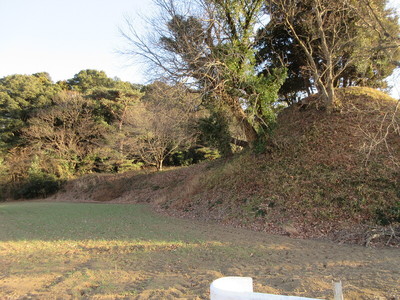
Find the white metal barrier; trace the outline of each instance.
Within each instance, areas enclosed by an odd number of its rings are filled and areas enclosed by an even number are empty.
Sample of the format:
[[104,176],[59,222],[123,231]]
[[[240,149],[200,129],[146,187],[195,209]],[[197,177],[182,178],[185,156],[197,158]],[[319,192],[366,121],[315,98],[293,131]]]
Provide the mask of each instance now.
[[271,294],[259,293],[253,293],[253,281],[251,277],[223,277],[213,281],[210,287],[210,300],[319,300],[314,298],[308,298],[292,296],[275,295]]

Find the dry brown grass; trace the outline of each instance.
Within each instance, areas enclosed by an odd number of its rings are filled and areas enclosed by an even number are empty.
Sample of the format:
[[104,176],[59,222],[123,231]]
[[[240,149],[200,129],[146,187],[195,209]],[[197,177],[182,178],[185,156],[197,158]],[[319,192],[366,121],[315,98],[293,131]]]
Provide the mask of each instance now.
[[[279,116],[278,125],[273,138],[274,146],[269,154],[258,156],[246,154],[237,157],[227,164],[216,167],[204,176],[206,183],[204,189],[208,195],[201,196],[203,207],[194,213],[199,214],[205,210],[204,203],[208,202],[207,216],[248,227],[296,236],[308,236],[317,237],[330,235],[338,240],[350,240],[363,243],[371,236],[369,229],[378,230],[376,225],[386,225],[390,222],[394,222],[393,226],[385,231],[387,240],[396,244],[400,242],[398,236],[390,233],[399,229],[395,223],[400,219],[400,185],[399,178],[400,136],[396,123],[400,116],[397,110],[398,102],[385,94],[372,89],[352,88],[338,91],[341,100],[339,109],[329,115],[321,111],[315,96],[308,100],[308,106],[293,106],[283,111]],[[372,141],[372,137],[383,140],[379,143]]]
[[233,228],[209,222],[201,222],[161,216],[152,212],[147,205],[125,205],[117,204],[16,202],[0,204],[0,299],[155,299],[188,299],[192,300],[209,299],[209,285],[215,279],[225,276],[250,276],[254,278],[255,291],[259,292],[327,299],[332,299],[332,280],[343,282],[345,299],[397,299],[400,295],[398,280],[400,274],[398,249],[377,249],[351,245],[339,245],[331,242],[302,240]]

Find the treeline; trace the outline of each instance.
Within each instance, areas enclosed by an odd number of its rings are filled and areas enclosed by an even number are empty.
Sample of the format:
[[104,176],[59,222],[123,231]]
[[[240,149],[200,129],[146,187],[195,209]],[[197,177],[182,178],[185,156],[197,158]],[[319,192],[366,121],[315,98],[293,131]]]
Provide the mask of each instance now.
[[[220,155],[229,156],[237,149],[248,147],[260,153],[268,149],[278,112],[282,107],[294,104],[307,95],[318,93],[321,99],[321,112],[332,113],[341,109],[335,88],[351,86],[387,87],[385,80],[400,63],[400,28],[396,12],[386,8],[387,0],[251,0],[247,1],[237,0],[156,0],[161,17],[150,22],[151,33],[141,37],[129,21],[123,33],[130,46],[126,54],[144,58],[150,68],[149,72],[156,78],[164,78],[144,87],[106,77],[104,72],[92,70],[81,71],[69,80],[53,83],[48,74],[14,75],[0,79],[0,134],[2,194],[23,197],[44,195],[58,188],[60,181],[91,172],[120,172],[146,166],[154,166],[159,170],[165,165],[184,165]],[[268,25],[259,21],[269,19]]]
[[161,171],[164,164],[171,165],[188,165],[205,159],[218,157],[219,153],[200,133],[200,129],[207,121],[207,115],[200,105],[197,93],[190,93],[178,85],[171,85],[158,81],[146,86],[136,85],[116,79],[108,78],[104,72],[93,70],[83,70],[69,80],[53,83],[48,73],[39,73],[31,75],[12,75],[0,79],[0,129],[1,147],[0,168],[2,197],[31,197],[44,196],[57,190],[62,181],[84,174],[96,172],[103,173],[122,172],[152,166]]

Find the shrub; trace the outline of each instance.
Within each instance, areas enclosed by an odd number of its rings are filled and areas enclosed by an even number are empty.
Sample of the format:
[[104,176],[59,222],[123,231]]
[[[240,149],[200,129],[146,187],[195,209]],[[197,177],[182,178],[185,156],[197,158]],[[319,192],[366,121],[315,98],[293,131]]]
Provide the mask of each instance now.
[[231,135],[229,129],[229,124],[228,119],[224,112],[220,111],[213,111],[209,117],[200,119],[198,123],[198,127],[201,133],[201,139],[211,146],[216,147],[221,155],[222,156],[232,156]]
[[400,223],[400,202],[399,202],[394,205],[390,207],[386,208],[380,208],[376,209],[376,219],[378,224],[384,226],[389,225],[393,223]]
[[53,175],[42,173],[38,174],[34,174],[29,176],[14,192],[14,198],[24,198],[29,199],[34,198],[38,198],[40,197],[45,198],[50,195],[56,193],[60,189],[61,185],[61,181]]
[[220,157],[218,150],[207,147],[193,147],[183,151],[177,151],[167,158],[166,164],[172,166],[187,166],[198,163],[202,161],[208,160],[212,160]]

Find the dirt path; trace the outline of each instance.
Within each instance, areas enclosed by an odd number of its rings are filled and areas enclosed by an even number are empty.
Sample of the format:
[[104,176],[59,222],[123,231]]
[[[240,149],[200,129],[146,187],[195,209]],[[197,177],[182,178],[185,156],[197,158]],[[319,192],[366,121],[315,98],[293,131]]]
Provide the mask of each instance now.
[[329,242],[296,239],[193,221],[161,216],[154,213],[144,205],[119,205],[47,203],[32,203],[28,204],[0,204],[0,299],[88,299],[208,299],[208,289],[212,280],[224,276],[253,276],[256,292],[260,292],[329,299],[333,299],[331,284],[334,279],[343,281],[345,299],[400,299],[400,250],[393,248],[367,248],[359,246],[340,245]]

